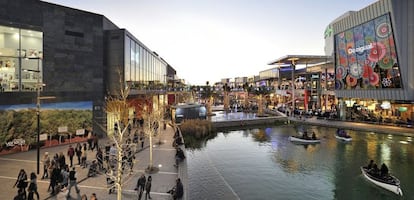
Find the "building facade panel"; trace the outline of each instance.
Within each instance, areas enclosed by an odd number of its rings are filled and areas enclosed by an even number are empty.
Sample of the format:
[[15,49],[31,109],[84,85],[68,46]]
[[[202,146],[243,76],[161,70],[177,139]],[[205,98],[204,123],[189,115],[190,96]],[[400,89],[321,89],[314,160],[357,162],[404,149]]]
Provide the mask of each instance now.
[[[358,35],[356,29],[362,25],[366,31],[365,25],[373,22],[377,32],[378,30],[384,27],[380,27],[384,21],[390,20],[391,34],[390,39],[386,38],[388,41],[384,43],[387,50],[387,55],[391,56],[395,55],[394,61],[398,64],[398,66],[393,66],[391,70],[381,70],[377,72],[380,79],[380,83],[373,88],[365,88],[364,92],[360,92],[355,90],[345,89],[342,87],[337,88],[336,93],[338,97],[371,98],[374,99],[385,100],[389,97],[396,97],[396,100],[404,100],[409,101],[413,99],[413,87],[409,85],[413,82],[412,73],[413,69],[409,66],[413,64],[412,60],[408,61],[413,56],[406,56],[407,52],[412,51],[408,49],[414,47],[406,47],[407,43],[405,42],[401,42],[401,38],[404,38],[403,41],[407,41],[408,37],[413,37],[407,35],[404,31],[400,32],[403,20],[398,20],[404,18],[404,19],[413,20],[413,17],[406,13],[400,11],[401,8],[396,8],[390,5],[398,4],[398,6],[404,5],[409,7],[409,3],[405,1],[401,1],[383,0],[373,4],[357,12],[353,13],[348,17],[342,19],[336,23],[333,23],[333,27],[335,34],[345,33],[346,34],[353,33],[355,37]],[[358,45],[355,38],[347,38],[345,45],[354,45],[353,48]],[[383,84],[384,78],[390,78],[391,76],[392,83],[397,83],[390,88],[387,88],[387,84]],[[348,63],[353,59],[358,60],[358,54],[355,54],[354,58],[348,58]],[[377,35],[374,39],[383,42],[384,40]],[[345,81],[350,81],[343,76],[342,83],[346,85]],[[337,39],[335,45],[340,45],[341,43]],[[399,84],[397,79],[401,79],[401,85]],[[336,56],[338,56],[338,51],[336,51]],[[381,61],[376,61],[381,65]],[[399,67],[399,70],[393,70]],[[338,65],[338,57],[337,58],[337,67]],[[382,64],[386,63],[385,60]]]
[[[130,83],[137,89],[149,89],[136,87],[141,82],[145,87],[166,84],[167,66],[169,64],[124,29],[120,29],[109,20],[102,15],[36,0],[1,0],[0,5],[0,52],[12,52],[13,55],[6,56],[3,54],[0,58],[1,69],[0,78],[4,75],[3,71],[8,71],[10,66],[1,60],[12,58],[15,68],[10,74],[16,78],[12,88],[7,81],[7,88],[3,90],[3,81],[1,81],[0,100],[0,105],[34,104],[37,96],[36,88],[28,88],[25,79],[36,80],[47,85],[42,87],[41,96],[55,96],[53,103],[62,102],[84,101],[93,102],[93,121],[105,125],[105,114],[103,109],[105,98],[108,94],[118,94],[120,80]],[[26,39],[31,33],[39,34],[37,45]],[[35,76],[22,70],[27,66],[31,66],[30,70],[35,71]],[[27,52],[36,52],[33,57],[23,56],[23,49]],[[94,130],[100,131],[99,127],[94,124]],[[17,34],[18,40],[14,41],[12,37]],[[127,41],[130,46],[128,48],[124,47]],[[50,101],[42,101],[43,104]],[[15,43],[9,45],[10,41]]]

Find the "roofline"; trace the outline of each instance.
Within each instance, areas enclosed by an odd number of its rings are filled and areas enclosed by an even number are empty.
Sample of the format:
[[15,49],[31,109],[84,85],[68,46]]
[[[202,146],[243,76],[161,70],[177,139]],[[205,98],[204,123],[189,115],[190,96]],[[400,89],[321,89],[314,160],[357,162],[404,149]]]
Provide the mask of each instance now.
[[[329,60],[330,58],[330,56],[322,55],[286,55],[268,63],[268,65],[279,65],[288,64],[292,64],[292,61],[295,61],[296,64],[316,64],[320,62],[305,62],[307,61],[306,60],[315,59],[324,59]],[[300,60],[304,60],[306,61],[302,61]]]

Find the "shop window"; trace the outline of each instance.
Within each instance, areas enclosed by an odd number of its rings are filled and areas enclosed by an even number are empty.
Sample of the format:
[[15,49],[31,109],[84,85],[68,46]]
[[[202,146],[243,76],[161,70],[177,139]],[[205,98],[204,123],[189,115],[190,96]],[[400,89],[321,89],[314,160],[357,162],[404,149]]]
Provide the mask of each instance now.
[[0,92],[34,90],[36,89],[37,81],[42,82],[42,64],[41,60],[43,56],[42,46],[43,44],[43,39],[42,32],[31,30],[15,28],[15,27],[0,26]]

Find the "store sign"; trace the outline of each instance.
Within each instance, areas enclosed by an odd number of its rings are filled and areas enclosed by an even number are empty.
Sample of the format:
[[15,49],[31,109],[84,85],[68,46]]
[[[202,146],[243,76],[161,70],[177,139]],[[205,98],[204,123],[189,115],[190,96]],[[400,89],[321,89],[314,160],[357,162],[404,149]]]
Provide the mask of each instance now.
[[407,111],[407,107],[399,107],[398,111],[399,110],[401,112],[406,112]]
[[8,147],[12,147],[16,145],[21,145],[19,146],[25,145],[25,140],[20,138],[21,139],[15,139],[9,142],[6,142],[6,146]]
[[370,43],[370,44],[363,46],[355,48],[349,48],[348,50],[348,54],[361,53],[365,52],[364,51],[372,49],[374,47],[373,43]]
[[61,126],[63,127],[58,127],[58,132],[60,133],[64,132],[68,132],[68,127],[66,126]]
[[389,101],[383,101],[381,105],[381,108],[384,109],[390,109],[391,107],[391,105]]
[[42,134],[39,136],[39,140],[42,141],[46,141],[47,139],[47,134]]
[[85,133],[85,129],[80,129],[76,130],[76,135],[84,135]]

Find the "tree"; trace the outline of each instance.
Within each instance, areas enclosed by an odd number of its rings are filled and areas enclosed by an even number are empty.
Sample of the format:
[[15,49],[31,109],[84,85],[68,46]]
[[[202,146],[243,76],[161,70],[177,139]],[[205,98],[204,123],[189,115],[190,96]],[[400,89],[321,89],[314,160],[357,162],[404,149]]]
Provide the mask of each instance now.
[[129,126],[132,126],[131,120],[129,114],[129,110],[130,106],[127,101],[128,96],[130,91],[130,87],[120,80],[120,90],[118,94],[111,95],[106,98],[105,112],[110,113],[113,117],[116,125],[114,125],[114,131],[107,132],[108,137],[110,137],[114,143],[117,150],[115,157],[109,157],[112,159],[109,170],[112,170],[110,177],[114,182],[117,192],[117,200],[122,200],[122,180],[125,168],[124,167],[128,159],[123,159],[127,155],[133,156],[134,153],[128,155],[127,152],[136,144],[131,144],[127,142],[128,137],[127,136]]
[[223,96],[224,100],[223,98],[224,108],[227,113],[229,110],[229,93],[231,90],[227,83],[225,83],[225,85],[223,87],[224,94]]
[[149,154],[150,152],[149,158],[150,160],[149,165],[146,170],[149,173],[153,173],[158,171],[158,168],[153,165],[153,137],[160,133],[160,125],[161,123],[164,119],[164,111],[162,108],[156,107],[157,108],[151,107],[147,107],[147,105],[144,109],[143,113],[144,123],[144,127],[143,127],[145,135],[149,138],[149,145],[150,149]]
[[269,94],[270,92],[270,91],[267,87],[263,86],[255,88],[255,93],[258,97],[258,111],[257,115],[259,116],[263,116],[264,115],[263,108],[263,96]]
[[243,89],[247,94],[245,96],[244,107],[247,108],[249,107],[249,95],[253,88],[253,87],[246,82],[243,85]]

